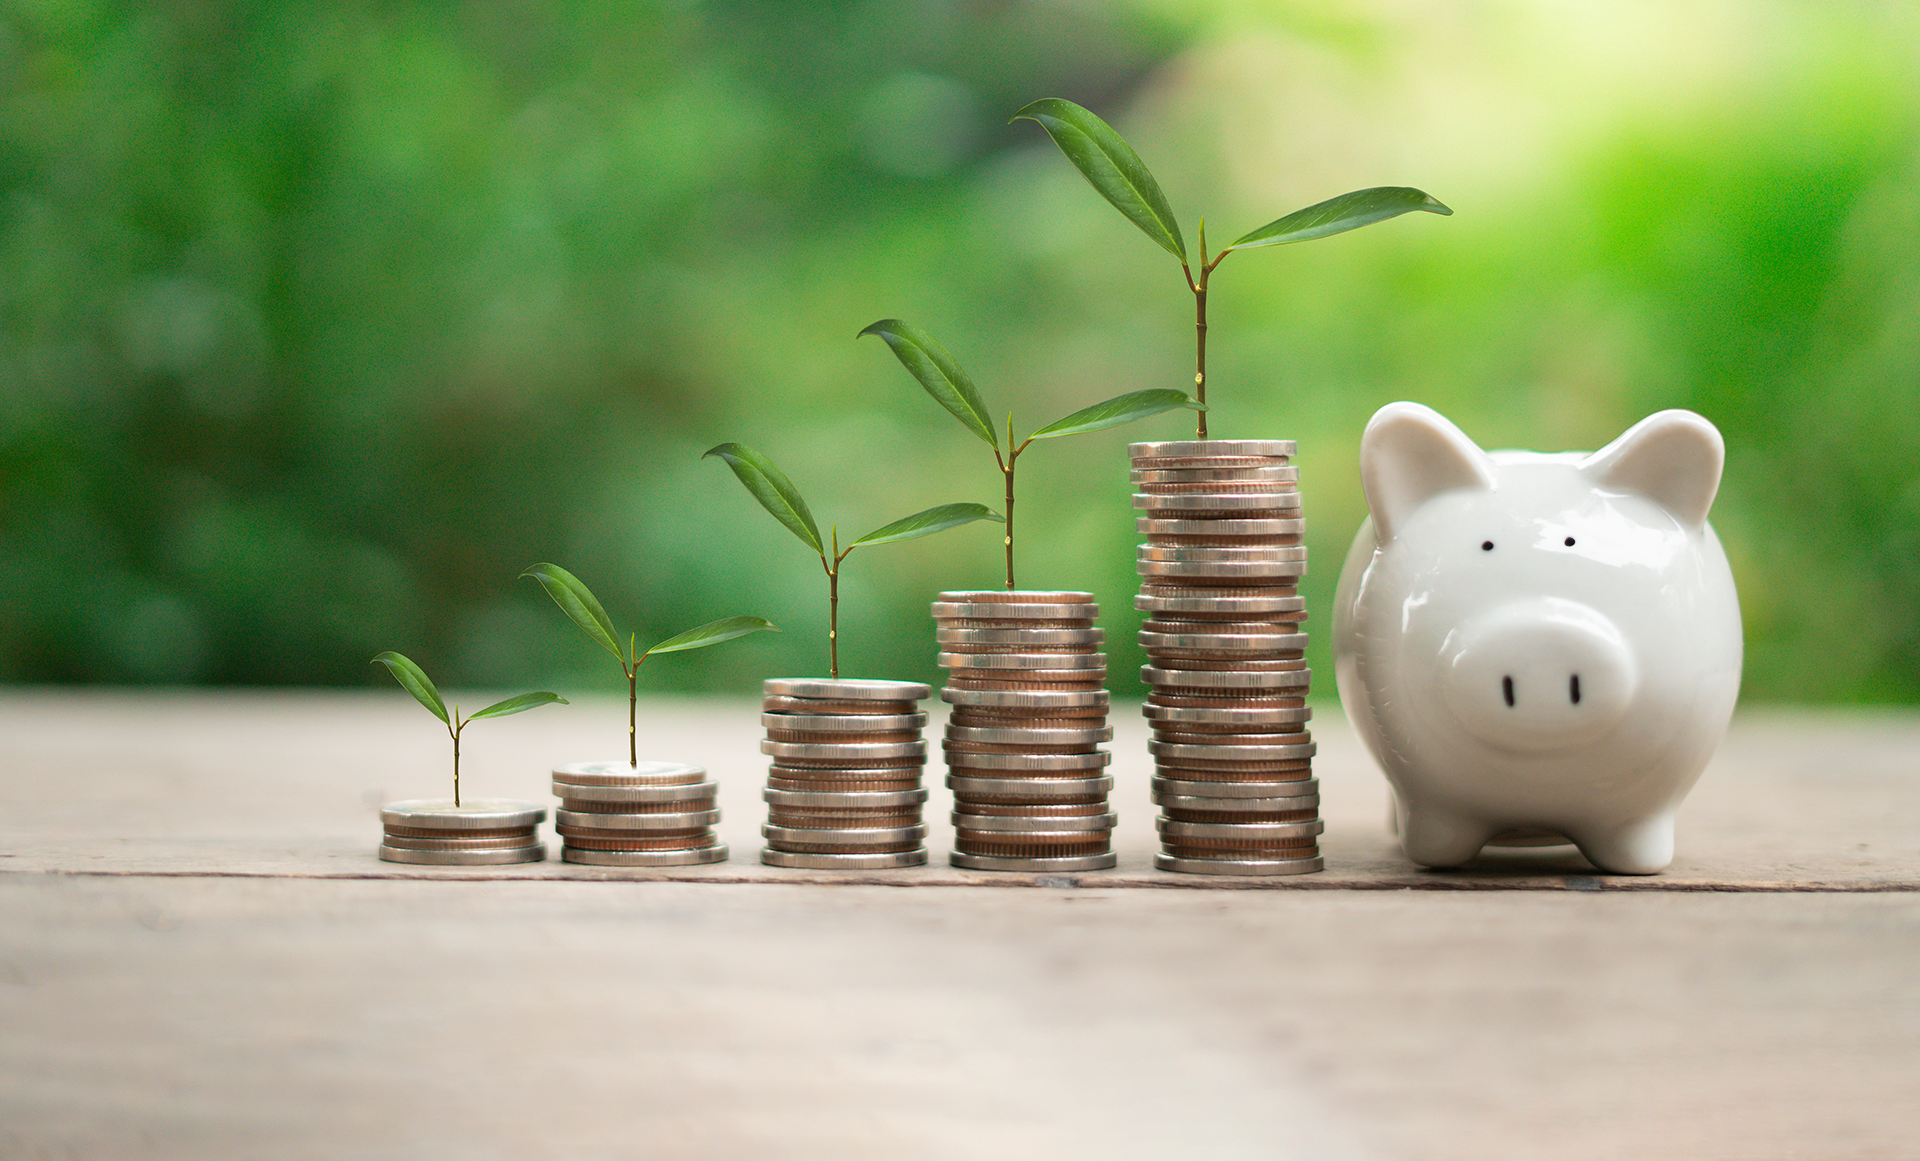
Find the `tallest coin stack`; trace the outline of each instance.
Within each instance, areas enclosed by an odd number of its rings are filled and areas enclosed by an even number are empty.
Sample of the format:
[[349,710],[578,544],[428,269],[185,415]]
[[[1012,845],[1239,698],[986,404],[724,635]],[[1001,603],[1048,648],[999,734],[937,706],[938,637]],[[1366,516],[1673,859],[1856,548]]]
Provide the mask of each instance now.
[[1154,790],[1162,848],[1155,866],[1171,871],[1248,875],[1294,874],[1321,870],[1317,784],[1310,764],[1315,748],[1308,731],[1305,605],[1297,584],[1307,568],[1294,442],[1209,440],[1133,444],[1129,447],[1141,544],[1136,564],[1142,583],[1135,607],[1146,615],[1139,637],[1150,663],[1141,671],[1150,693],[1143,710],[1153,726]]

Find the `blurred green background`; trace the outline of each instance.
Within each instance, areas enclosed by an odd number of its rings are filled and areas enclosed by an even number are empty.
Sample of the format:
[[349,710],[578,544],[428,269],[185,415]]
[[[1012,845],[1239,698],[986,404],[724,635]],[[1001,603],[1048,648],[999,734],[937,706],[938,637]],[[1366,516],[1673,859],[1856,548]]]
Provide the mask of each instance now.
[[[1317,243],[1234,256],[1214,279],[1210,378],[1215,436],[1298,439],[1310,523],[1319,697],[1333,698],[1325,641],[1334,574],[1364,510],[1354,457],[1372,410],[1399,397],[1436,405],[1487,447],[1594,448],[1658,407],[1694,407],[1726,433],[1730,459],[1714,518],[1734,561],[1748,629],[1747,700],[1913,701],[1920,697],[1920,7],[1909,3],[1313,0],[1000,0],[359,3],[7,0],[0,23],[0,682],[384,685],[374,652],[400,649],[446,684],[615,691],[620,675],[520,571],[545,559],[576,571],[643,643],[722,615],[757,612],[786,629],[648,663],[643,687],[752,693],[762,677],[825,672],[825,585],[817,562],[702,450],[735,439],[771,454],[846,537],[946,500],[999,501],[989,452],[925,397],[863,325],[897,315],[938,334],[1023,431],[1118,392],[1191,382],[1191,305],[1176,264],[1096,196],[1016,107],[1042,95],[1074,98],[1116,123],[1153,166],[1189,233],[1204,214],[1217,243],[1323,197],[1372,184],[1415,184],[1454,206]],[[1108,627],[1116,693],[1138,693],[1127,442],[1190,431],[1182,413],[1034,448],[1022,462],[1022,587],[1094,589]],[[854,553],[843,586],[843,672],[937,681],[927,603],[936,591],[1000,582],[993,526]]]

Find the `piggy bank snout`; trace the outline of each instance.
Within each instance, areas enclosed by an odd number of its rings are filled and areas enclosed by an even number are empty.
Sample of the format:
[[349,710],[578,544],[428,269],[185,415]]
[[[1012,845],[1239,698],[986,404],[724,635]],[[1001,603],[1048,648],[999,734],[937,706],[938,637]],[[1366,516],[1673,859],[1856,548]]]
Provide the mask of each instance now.
[[1616,725],[1634,699],[1638,679],[1634,656],[1616,625],[1591,607],[1565,600],[1550,599],[1507,604],[1468,621],[1450,635],[1439,659],[1438,681],[1448,708],[1467,732],[1502,749],[1537,752],[1569,749],[1593,741]]

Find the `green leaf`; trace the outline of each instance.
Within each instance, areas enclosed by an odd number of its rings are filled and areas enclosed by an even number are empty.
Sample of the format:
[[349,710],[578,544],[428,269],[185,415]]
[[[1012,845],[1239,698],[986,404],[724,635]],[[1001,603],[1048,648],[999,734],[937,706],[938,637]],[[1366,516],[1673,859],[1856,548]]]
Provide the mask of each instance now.
[[559,566],[549,563],[538,563],[519,575],[523,578],[531,576],[540,582],[547,593],[570,619],[624,664],[626,659],[622,657],[615,629],[605,610],[588,588],[572,574]]
[[729,442],[717,446],[704,453],[703,458],[718,456],[724,460],[759,503],[771,514],[812,549],[824,556],[825,550],[815,522],[804,500],[790,480],[764,455],[741,444]]
[[486,707],[469,715],[467,721],[485,718],[493,718],[507,716],[549,704],[569,704],[567,700],[553,693],[543,691],[521,694]]
[[446,707],[434,684],[416,664],[403,655],[390,651],[384,651],[371,660],[385,664],[396,679],[411,695],[444,723],[451,725]]
[[1168,200],[1140,157],[1124,139],[1099,117],[1077,104],[1058,98],[1042,98],[1023,107],[1012,118],[1036,120],[1095,189],[1147,235],[1185,263],[1187,259],[1183,239]]
[[736,616],[714,621],[684,632],[651,647],[645,655],[698,649],[758,631],[779,631],[777,626],[762,618],[753,616]]
[[1251,232],[1229,245],[1226,250],[1293,243],[1333,235],[1418,210],[1443,215],[1452,215],[1451,209],[1422,191],[1407,187],[1377,187],[1344,194],[1298,211]]
[[955,503],[928,509],[893,522],[862,537],[849,546],[849,550],[853,547],[914,539],[980,520],[1003,521],[1002,517],[991,509],[976,503]]
[[1030,439],[1054,438],[1116,426],[1159,413],[1183,407],[1202,411],[1206,408],[1183,392],[1170,389],[1149,389],[1122,395],[1077,411],[1034,432]]
[[915,325],[896,319],[883,319],[860,331],[858,336],[877,335],[885,341],[899,360],[934,400],[958,418],[973,432],[997,450],[997,436],[979,392],[957,360],[931,335]]

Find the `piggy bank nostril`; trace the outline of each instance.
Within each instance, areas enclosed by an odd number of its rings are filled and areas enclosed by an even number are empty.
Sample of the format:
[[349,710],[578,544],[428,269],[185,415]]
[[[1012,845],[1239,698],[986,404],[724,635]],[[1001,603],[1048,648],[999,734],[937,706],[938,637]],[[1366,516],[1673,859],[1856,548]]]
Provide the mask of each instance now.
[[1510,708],[1515,706],[1516,702],[1513,678],[1509,675],[1502,678],[1502,685],[1505,704]]
[[1581,699],[1581,692],[1580,679],[1578,674],[1573,674],[1570,679],[1570,697],[1571,703],[1576,705],[1580,703]]

